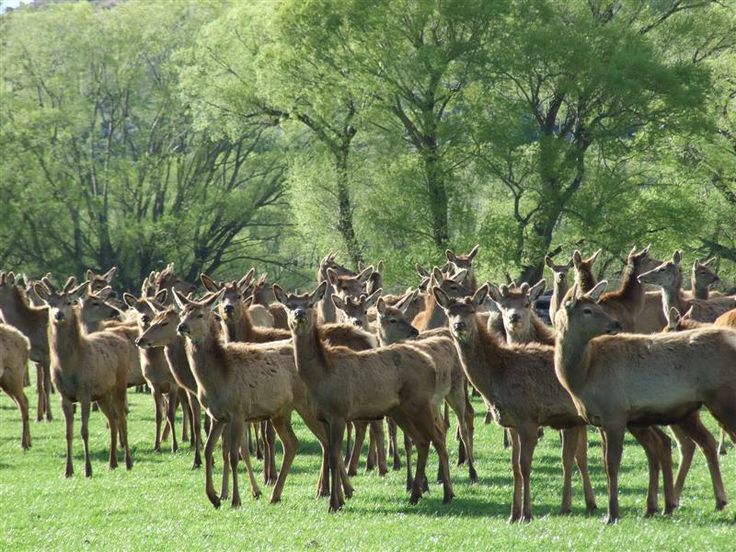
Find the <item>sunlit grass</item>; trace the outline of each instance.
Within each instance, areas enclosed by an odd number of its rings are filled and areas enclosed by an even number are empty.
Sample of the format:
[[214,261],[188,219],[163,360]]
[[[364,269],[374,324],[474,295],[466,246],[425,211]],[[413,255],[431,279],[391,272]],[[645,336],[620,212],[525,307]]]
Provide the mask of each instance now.
[[[294,420],[301,447],[285,487],[281,504],[268,504],[268,487],[259,501],[251,500],[245,478],[241,476],[243,506],[234,512],[227,501],[220,510],[213,509],[204,495],[204,472],[191,470],[192,454],[186,445],[177,453],[153,453],[153,412],[151,395],[130,393],[130,434],[135,465],[131,473],[122,468],[112,472],[106,467],[108,433],[101,413],[93,413],[90,425],[94,478],[84,479],[78,417],[75,426],[75,477],[64,479],[64,428],[57,394],[52,399],[56,419],[51,423],[32,423],[33,448],[25,455],[20,449],[20,418],[7,396],[0,394],[0,550],[37,549],[307,549],[474,549],[521,550],[578,548],[687,550],[732,549],[736,544],[734,505],[716,513],[711,485],[704,459],[697,453],[679,510],[671,517],[643,518],[647,473],[642,450],[628,439],[622,467],[620,496],[623,520],[614,528],[600,522],[606,503],[598,434],[590,431],[590,465],[601,515],[585,516],[580,478],[574,480],[574,514],[560,517],[561,478],[558,435],[549,429],[536,452],[533,473],[534,522],[508,525],[512,487],[508,452],[502,449],[502,432],[496,425],[483,426],[481,404],[476,402],[476,454],[480,483],[470,486],[465,467],[452,467],[456,498],[451,505],[443,506],[441,487],[433,485],[428,497],[411,507],[404,489],[404,472],[391,472],[383,480],[374,473],[354,477],[355,496],[340,513],[329,516],[325,499],[314,499],[320,448],[295,414]],[[736,493],[736,453],[732,452],[721,461],[727,492]],[[436,456],[430,456],[429,473],[436,474]],[[26,389],[30,401],[36,406],[32,388]],[[223,464],[218,458],[216,476]],[[454,437],[450,447],[456,457]]]

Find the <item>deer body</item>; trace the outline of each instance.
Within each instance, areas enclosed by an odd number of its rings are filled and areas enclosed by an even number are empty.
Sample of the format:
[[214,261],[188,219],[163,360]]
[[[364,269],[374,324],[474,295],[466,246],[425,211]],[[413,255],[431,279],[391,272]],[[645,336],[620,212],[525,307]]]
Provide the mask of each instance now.
[[0,388],[7,393],[16,404],[21,414],[22,428],[21,446],[24,451],[31,447],[31,439],[29,425],[29,407],[28,400],[24,392],[24,378],[30,352],[30,344],[28,339],[17,329],[11,325],[0,322]]

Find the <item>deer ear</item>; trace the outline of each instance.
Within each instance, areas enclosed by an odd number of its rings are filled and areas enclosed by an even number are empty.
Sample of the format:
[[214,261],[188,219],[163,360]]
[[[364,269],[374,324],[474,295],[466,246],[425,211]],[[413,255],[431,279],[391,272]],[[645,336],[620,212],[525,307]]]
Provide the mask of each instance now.
[[433,267],[431,276],[430,285],[434,284],[438,285],[444,280],[444,276],[442,272],[437,266]]
[[686,312],[679,318],[682,320],[687,319],[691,319],[693,315],[694,307],[694,305],[690,307],[687,312]]
[[372,265],[370,265],[367,267],[357,275],[357,280],[358,278],[359,283],[363,284],[364,283],[370,278],[374,271],[374,269]]
[[285,305],[287,301],[286,294],[279,284],[273,284],[272,290],[276,299],[280,304]]
[[310,308],[323,299],[327,289],[327,281],[322,281],[317,288],[313,291],[308,300],[308,304]]
[[717,257],[714,256],[707,260],[702,263],[703,266],[707,266],[709,265],[716,260]]
[[132,307],[134,307],[137,302],[137,298],[133,295],[131,293],[125,292],[123,294],[123,300],[127,306]]
[[174,288],[174,296],[173,294],[174,301],[180,312],[185,308],[187,304],[191,303],[190,299],[189,299],[180,292]]
[[345,310],[345,304],[343,300],[340,296],[334,294],[330,296],[333,304],[336,308],[341,310]]
[[469,259],[472,261],[475,257],[479,251],[480,244],[476,244],[468,255]]
[[566,294],[567,299],[564,303],[565,309],[569,311],[575,307],[577,303],[578,299],[579,287],[577,283],[575,283]]
[[44,301],[44,302],[48,302],[50,298],[51,293],[47,287],[42,283],[35,283],[33,288],[38,297]]
[[547,255],[545,255],[544,259],[545,265],[551,269],[554,269],[554,264],[551,258]]
[[519,288],[519,291],[523,294],[527,294],[529,291],[529,285],[527,282],[523,282]]
[[245,297],[244,297],[242,301],[243,303],[243,307],[247,309],[248,308],[254,303],[254,294],[250,294]]
[[118,267],[114,266],[107,271],[107,272],[102,275],[102,279],[103,278],[109,283],[111,282]]
[[252,280],[255,274],[255,267],[252,267],[238,282],[238,287],[243,290]]
[[369,308],[374,305],[374,304],[380,297],[384,289],[380,288],[374,292],[369,296],[365,299],[365,301],[364,305],[366,309]]
[[432,292],[437,302],[445,311],[450,307],[451,300],[447,294],[443,290],[438,287],[433,287]]
[[358,260],[357,266],[357,270],[360,272],[365,268],[365,266],[362,260]]
[[210,292],[216,292],[220,289],[216,282],[212,278],[203,272],[200,276],[200,279],[205,289]]
[[670,329],[674,329],[681,317],[680,313],[676,307],[670,307],[667,317],[667,324]]
[[445,253],[448,261],[453,263],[456,262],[457,258],[453,251],[447,249]]
[[[498,287],[493,284],[489,282],[489,283],[485,284],[488,286],[488,292],[487,294],[494,303],[497,303],[501,301],[502,293]],[[501,288],[506,288],[506,286],[502,284]]]
[[85,293],[86,295],[90,282],[86,281],[68,291],[69,296],[75,301],[81,298]]
[[167,289],[163,289],[156,293],[153,299],[155,301],[162,304],[166,301],[168,295],[168,291]]
[[459,284],[465,281],[468,271],[467,269],[461,269],[454,274],[451,279],[455,282]]
[[595,287],[589,291],[586,295],[597,303],[600,299],[601,295],[604,293],[608,283],[606,280],[603,280],[597,283]]
[[85,276],[87,280],[93,280],[94,276],[94,274],[92,270],[91,269],[87,269],[85,273]]
[[76,279],[74,276],[70,276],[63,287],[62,292],[65,293],[69,293],[71,289],[75,287],[76,283]]
[[418,275],[422,278],[426,278],[430,276],[430,273],[420,265],[418,263],[415,265],[415,269]]
[[546,288],[546,279],[542,279],[529,289],[529,295],[530,299],[532,302],[536,301]]
[[600,247],[592,256],[587,259],[587,263],[591,263],[595,262],[598,257],[602,251],[602,250]]
[[385,302],[382,297],[379,297],[376,304],[376,309],[379,314],[383,315],[385,312],[386,307]]
[[333,269],[332,268],[328,268],[326,272],[327,272],[327,274],[328,280],[330,284],[335,285],[338,281],[338,276],[337,272]]
[[582,258],[581,254],[579,250],[575,250],[572,255],[572,259],[573,263],[576,268],[579,268],[582,263]]
[[202,302],[203,306],[208,307],[212,307],[220,301],[226,291],[224,287],[216,292],[211,294],[211,296],[207,298]]
[[680,264],[682,259],[682,255],[681,251],[677,250],[673,253],[672,261],[674,264],[679,265]]
[[489,288],[489,284],[485,284],[479,288],[475,293],[472,298],[472,303],[477,307],[484,303],[488,294]]
[[385,270],[385,265],[383,260],[380,260],[377,265],[376,272],[383,274]]

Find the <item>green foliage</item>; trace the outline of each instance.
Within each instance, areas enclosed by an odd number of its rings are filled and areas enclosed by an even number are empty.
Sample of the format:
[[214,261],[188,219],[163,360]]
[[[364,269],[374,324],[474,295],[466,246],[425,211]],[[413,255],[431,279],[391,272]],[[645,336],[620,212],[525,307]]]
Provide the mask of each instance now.
[[545,0],[402,1],[264,0],[252,2],[126,2],[104,10],[84,2],[21,9],[0,18],[4,66],[0,95],[0,145],[4,151],[0,192],[9,199],[0,206],[0,261],[5,268],[64,274],[119,264],[124,285],[135,288],[142,275],[170,260],[191,280],[202,270],[233,277],[255,263],[291,287],[312,281],[316,260],[333,250],[346,262],[386,260],[388,285],[395,289],[415,283],[414,263],[440,263],[445,246],[465,250],[481,242],[480,274],[490,278],[540,278],[544,253],[604,248],[611,272],[632,245],[652,242],[659,255],[683,247],[687,257],[721,255],[720,273],[726,282],[736,278],[736,120],[734,113],[736,12],[725,3],[553,1]]

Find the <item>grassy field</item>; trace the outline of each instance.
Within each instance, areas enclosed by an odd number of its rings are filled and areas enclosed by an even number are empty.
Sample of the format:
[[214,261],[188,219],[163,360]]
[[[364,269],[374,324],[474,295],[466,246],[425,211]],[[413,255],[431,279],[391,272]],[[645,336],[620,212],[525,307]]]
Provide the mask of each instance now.
[[[481,404],[476,403],[476,452],[480,484],[469,485],[466,468],[453,468],[456,499],[449,506],[442,505],[441,487],[433,485],[429,496],[413,507],[403,489],[404,472],[392,472],[382,480],[374,473],[354,477],[355,496],[340,513],[328,516],[326,500],[314,498],[320,449],[295,414],[294,419],[301,446],[279,505],[268,504],[269,489],[262,488],[265,497],[256,502],[246,493],[240,510],[212,509],[204,494],[204,470],[191,470],[192,455],[187,445],[176,454],[152,452],[153,416],[151,396],[130,393],[130,434],[135,464],[131,473],[122,468],[112,472],[106,468],[107,432],[102,414],[92,413],[90,433],[94,478],[84,479],[78,416],[75,425],[75,477],[64,479],[64,429],[57,395],[53,395],[54,422],[32,424],[33,449],[24,454],[20,449],[20,420],[16,409],[4,393],[0,397],[0,549],[141,550],[174,549],[360,549],[369,550],[482,549],[515,550],[546,549],[727,550],[736,547],[734,505],[715,513],[710,482],[702,454],[696,456],[679,510],[671,517],[643,518],[647,474],[643,452],[628,440],[624,455],[621,483],[622,522],[610,528],[600,521],[605,505],[605,478],[601,467],[599,437],[591,431],[590,463],[601,515],[585,516],[579,477],[574,480],[574,513],[560,517],[561,477],[558,436],[549,430],[537,449],[533,471],[533,496],[535,519],[531,524],[508,524],[512,486],[508,452],[502,448],[502,431],[495,425],[483,426]],[[726,486],[732,498],[736,492],[736,454],[732,451],[721,463]],[[430,473],[436,473],[436,456],[430,456]],[[222,462],[218,459],[215,472],[218,477]],[[29,398],[35,406],[35,397],[29,387]],[[453,437],[453,458],[457,449]]]

